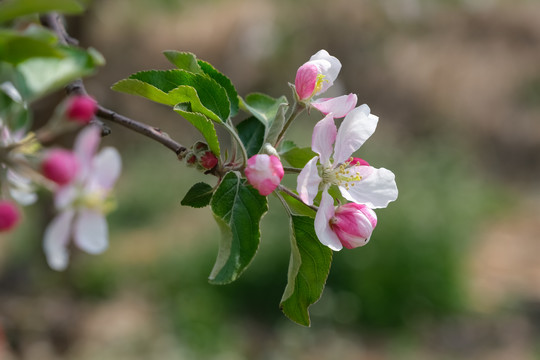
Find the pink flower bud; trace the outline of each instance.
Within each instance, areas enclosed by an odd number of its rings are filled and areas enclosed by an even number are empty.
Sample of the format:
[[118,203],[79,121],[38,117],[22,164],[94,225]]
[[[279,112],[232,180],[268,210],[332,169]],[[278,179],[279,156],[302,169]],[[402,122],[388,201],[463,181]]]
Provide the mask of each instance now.
[[45,159],[42,163],[42,172],[44,176],[60,185],[65,185],[71,182],[77,174],[79,167],[78,161],[75,155],[71,151],[60,149],[52,150],[47,154]]
[[258,190],[261,195],[266,196],[272,193],[279,184],[284,175],[284,170],[279,158],[273,155],[261,154],[252,156],[248,161],[245,171],[245,174],[249,182],[254,188]]
[[375,213],[373,210],[362,204],[352,203],[348,203],[337,208],[334,215],[330,220],[330,227],[338,237],[343,246],[349,249],[365,245],[368,241],[377,223],[377,218]]
[[295,82],[295,86],[296,90],[299,100],[305,100],[310,98],[314,93],[317,86],[318,79],[319,73],[319,69],[313,64],[308,62],[301,66],[297,71]]
[[196,155],[192,153],[191,153],[186,156],[186,164],[190,167],[192,167],[196,165],[197,159]]
[[218,158],[210,151],[206,151],[203,156],[200,157],[200,161],[199,161],[202,167],[209,170],[214,168],[218,163]]
[[5,200],[0,200],[0,232],[9,231],[14,228],[20,219],[20,213],[18,209],[12,202]]
[[76,122],[83,124],[88,124],[93,117],[97,110],[97,104],[95,100],[90,97],[86,95],[76,95],[69,99],[66,111],[66,115],[68,120]]

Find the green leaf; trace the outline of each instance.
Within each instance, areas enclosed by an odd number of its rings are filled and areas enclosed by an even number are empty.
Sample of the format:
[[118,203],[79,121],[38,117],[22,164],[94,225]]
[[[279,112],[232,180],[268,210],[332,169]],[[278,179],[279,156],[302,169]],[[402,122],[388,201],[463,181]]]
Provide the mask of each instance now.
[[288,104],[286,103],[281,103],[276,113],[272,122],[268,128],[267,126],[264,143],[274,144],[276,143],[285,123],[286,111]]
[[261,148],[263,144],[265,127],[259,120],[254,117],[250,117],[245,120],[239,123],[236,127],[240,138],[246,149],[248,157],[250,157],[258,153]]
[[281,153],[281,157],[285,159],[291,166],[298,168],[303,168],[307,162],[317,155],[317,154],[312,151],[308,146],[304,148],[293,148],[282,154]]
[[197,62],[197,58],[193,53],[187,52],[181,52],[172,50],[168,50],[163,52],[167,59],[174,65],[179,69],[194,73],[201,73],[203,72],[201,68]]
[[207,142],[210,149],[216,156],[220,157],[220,149],[218,137],[212,121],[207,117],[203,114],[192,112],[191,103],[181,103],[175,106],[173,110],[181,115],[199,130]]
[[283,104],[287,104],[287,100],[285,96],[275,99],[265,94],[259,93],[253,93],[248,95],[247,95],[244,101],[244,106],[251,114],[257,118],[268,128],[270,127],[274,119],[279,108]]
[[171,106],[175,105],[179,102],[174,102],[169,96],[168,94],[162,91],[156,87],[148,83],[135,79],[123,79],[114,84],[111,88],[116,91],[125,93],[133,95],[137,95],[159,103]]
[[295,215],[303,216],[307,216],[315,219],[316,211],[311,208],[301,201],[285,193],[281,192],[280,194],[289,206],[289,210]]
[[30,127],[31,117],[31,113],[28,108],[28,106],[12,83],[8,81],[2,82],[0,80],[0,117],[8,126],[13,132],[22,129],[27,129]]
[[226,90],[230,104],[230,115],[231,117],[235,116],[238,112],[239,106],[239,99],[238,94],[234,86],[229,78],[217,70],[210,64],[201,60],[197,60],[200,67],[204,72],[206,74],[212,78]]
[[259,222],[268,209],[266,197],[260,195],[256,189],[247,185],[245,179],[241,179],[239,174],[235,172],[228,172],[211,199],[211,205],[214,216],[222,232],[219,251],[214,267],[209,277],[210,282],[216,284],[224,284],[229,283],[237,279],[250,263],[255,255],[259,245],[260,235]]
[[297,147],[297,146],[294,142],[289,140],[285,140],[280,143],[277,149],[277,150],[279,154],[283,154]]
[[26,15],[37,13],[43,13],[56,11],[66,14],[77,14],[84,11],[84,7],[80,1],[72,0],[4,0],[0,2],[0,22],[2,22]]
[[281,309],[287,317],[301,325],[310,326],[310,321],[308,309],[310,305],[314,304],[321,296],[329,273],[332,259],[332,250],[320,243],[314,231],[314,221],[311,217],[291,215],[291,254],[288,275],[288,282],[280,304]]
[[103,64],[103,59],[97,51],[87,51],[72,47],[58,47],[62,54],[63,58],[42,57],[29,59],[16,66],[16,70],[18,74],[18,83],[16,84],[24,98],[28,100],[33,100],[45,94],[60,88],[66,85],[70,82],[78,78],[92,74],[97,66]]
[[182,85],[186,85],[195,89],[198,98],[202,104],[222,121],[226,121],[230,113],[230,106],[227,94],[224,88],[215,81],[209,77],[204,75],[191,73],[184,70],[173,69],[175,70],[157,71],[159,70],[144,71],[133,74],[128,78],[132,79],[136,79],[150,84],[164,92],[168,93]]
[[44,29],[38,30],[33,26],[23,33],[5,29],[0,31],[0,61],[8,62],[15,65],[28,59],[34,57],[54,57],[61,58],[63,55],[56,45],[56,38],[51,32]]
[[206,206],[210,203],[213,193],[213,188],[209,185],[203,182],[195,184],[187,193],[181,202],[181,205],[194,207],[195,208],[201,208]]

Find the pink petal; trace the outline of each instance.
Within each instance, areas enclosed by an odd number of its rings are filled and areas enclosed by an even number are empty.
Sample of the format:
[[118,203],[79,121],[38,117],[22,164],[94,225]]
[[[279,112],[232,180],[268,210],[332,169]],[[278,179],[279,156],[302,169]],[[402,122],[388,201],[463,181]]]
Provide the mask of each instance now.
[[315,65],[308,62],[304,64],[298,69],[295,80],[295,86],[298,97],[301,100],[309,99],[312,96],[316,86],[317,80],[319,73],[319,69]]
[[378,117],[373,115],[366,115],[366,107],[369,112],[367,105],[362,105],[349,112],[342,123],[337,133],[334,157],[334,164],[342,163],[349,159],[354,152],[360,148],[363,144],[374,132],[376,128],[378,120]]
[[273,155],[261,154],[257,154],[248,159],[247,166],[245,170],[245,174],[249,183],[256,189],[258,190],[261,195],[266,196],[272,193],[280,183],[284,175],[284,170],[279,158]]
[[322,193],[321,201],[314,221],[315,231],[320,242],[335,251],[339,251],[343,247],[338,237],[331,228],[329,222],[335,213],[334,204],[334,200],[328,193],[326,189]]
[[357,98],[356,94],[350,94],[332,98],[318,99],[311,102],[311,105],[317,109],[324,114],[333,113],[334,118],[341,118],[347,115],[351,110],[355,108],[357,102]]
[[326,165],[328,164],[333,151],[333,145],[336,138],[337,130],[332,114],[329,114],[315,125],[312,136],[312,150],[320,155],[320,160],[321,164]]
[[398,191],[395,179],[395,175],[390,171],[384,168],[377,169],[370,166],[355,166],[350,170],[357,172],[363,179],[354,183],[354,186],[349,186],[348,190],[340,186],[341,195],[348,200],[365,205],[373,209],[378,208],[383,208],[387,206],[389,202],[397,200],[398,195]]
[[80,169],[78,177],[81,180],[86,179],[91,170],[92,162],[95,153],[99,144],[100,138],[100,129],[96,126],[91,125],[82,129],[76,138],[74,148],[74,152],[77,157],[79,161]]
[[105,190],[110,190],[120,175],[122,166],[120,154],[115,148],[105,146],[93,160],[92,172],[89,177],[93,188],[97,187],[97,188]]
[[47,261],[50,267],[55,270],[60,271],[64,270],[67,266],[69,261],[69,254],[67,249],[67,245],[70,237],[71,224],[74,216],[74,211],[68,210],[57,215],[46,228],[44,236],[43,248],[46,256]]
[[313,205],[313,201],[319,190],[319,185],[323,179],[318,175],[317,162],[320,157],[315,157],[307,163],[298,176],[297,181],[297,191],[299,195],[303,202],[309,205]]
[[91,254],[99,254],[106,250],[108,246],[108,227],[104,216],[99,212],[89,209],[80,209],[74,225],[74,239],[77,246],[84,251]]
[[347,203],[347,204],[340,206],[336,209],[334,218],[331,222],[331,227],[338,237],[344,247],[350,249],[365,245],[368,241],[376,225],[377,221],[376,215],[374,211],[363,204]]

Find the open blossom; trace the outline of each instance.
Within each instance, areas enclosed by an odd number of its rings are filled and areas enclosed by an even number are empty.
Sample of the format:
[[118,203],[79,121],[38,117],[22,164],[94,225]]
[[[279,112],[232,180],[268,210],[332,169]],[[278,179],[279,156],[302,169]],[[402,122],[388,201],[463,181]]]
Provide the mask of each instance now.
[[299,101],[316,108],[324,114],[333,113],[335,118],[340,118],[344,116],[357,105],[357,96],[354,94],[345,95],[333,98],[312,99],[315,96],[324,93],[328,88],[332,86],[340,71],[341,67],[341,63],[336,57],[332,56],[325,50],[320,50],[310,58],[310,60],[302,65],[297,71],[295,82],[296,93]]
[[10,201],[6,200],[0,200],[0,232],[6,232],[12,230],[16,226],[20,219],[20,213],[18,209],[15,204]]
[[55,195],[55,205],[59,212],[46,229],[44,239],[44,250],[50,267],[56,270],[62,270],[66,268],[69,260],[68,245],[69,239],[73,237],[75,245],[90,254],[97,254],[102,252],[108,247],[108,228],[105,218],[105,214],[110,206],[109,194],[121,171],[121,161],[119,153],[115,148],[107,147],[95,155],[100,139],[100,129],[91,125],[82,130],[75,141],[74,152],[79,164],[79,168],[75,180],[67,185],[59,188]]
[[367,244],[377,223],[377,218],[375,212],[364,204],[348,203],[335,208],[333,199],[327,192],[323,192],[320,205],[315,220],[315,227],[316,233],[321,242],[325,245],[336,251],[340,250],[344,247],[351,249]]
[[254,188],[258,190],[261,195],[266,196],[272,193],[280,183],[284,175],[284,170],[279,158],[273,155],[261,154],[257,154],[248,159],[247,166],[245,170],[245,174],[249,182]]

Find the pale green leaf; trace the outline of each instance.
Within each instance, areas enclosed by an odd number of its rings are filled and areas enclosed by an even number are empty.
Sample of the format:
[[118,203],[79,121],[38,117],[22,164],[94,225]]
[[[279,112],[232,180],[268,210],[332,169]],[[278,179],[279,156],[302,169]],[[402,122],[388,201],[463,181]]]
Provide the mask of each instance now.
[[80,1],[72,0],[4,0],[0,2],[0,22],[14,19],[19,17],[36,13],[58,12],[66,14],[78,14],[84,12],[84,6]]
[[303,168],[307,162],[317,155],[310,147],[306,147],[304,148],[293,148],[282,154],[281,153],[281,157],[287,161],[291,166],[298,168]]
[[191,107],[189,103],[181,103],[174,106],[173,110],[181,115],[199,130],[207,142],[210,149],[216,156],[220,157],[220,149],[219,142],[215,128],[213,122],[207,117],[203,114],[197,113],[191,111]]
[[164,51],[164,54],[169,61],[179,69],[194,73],[201,73],[203,72],[197,61],[196,57],[193,53],[187,52],[182,52],[171,50],[167,50],[169,51]]

